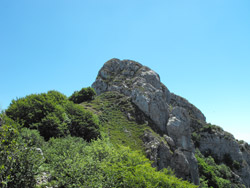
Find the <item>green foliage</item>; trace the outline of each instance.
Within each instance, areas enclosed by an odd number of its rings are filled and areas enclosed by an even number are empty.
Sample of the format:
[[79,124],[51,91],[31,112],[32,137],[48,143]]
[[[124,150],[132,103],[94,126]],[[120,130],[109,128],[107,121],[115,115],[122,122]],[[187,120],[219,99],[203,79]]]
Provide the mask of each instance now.
[[100,134],[99,129],[99,121],[97,116],[90,111],[85,110],[82,106],[76,105],[70,102],[65,105],[65,109],[67,114],[68,114],[69,120],[70,118],[69,130],[72,136],[82,137],[83,138],[88,141],[89,141],[98,137],[99,137]]
[[233,164],[233,160],[229,153],[225,153],[227,154],[224,154],[223,159],[224,163],[228,166],[231,166],[231,168]]
[[167,187],[171,188],[178,187],[196,187],[185,181],[182,181],[174,176],[171,172],[166,169],[163,171],[158,171],[154,168],[152,168],[149,160],[141,154],[123,146],[115,147],[106,139],[102,140],[99,139],[90,143],[85,142],[79,138],[66,137],[68,138],[64,138],[52,139],[49,141],[47,150],[45,150],[45,155],[51,170],[52,180],[49,184],[50,186],[65,187],[70,188],[77,187],[122,187],[126,188],[145,187]]
[[245,187],[234,179],[233,176],[231,169],[223,163],[219,165],[215,163],[214,159],[210,156],[209,156],[205,158],[197,149],[196,152],[196,158],[198,162],[199,171],[200,177],[201,186],[200,187],[204,188],[208,187],[219,188],[227,188],[232,186],[235,187]]
[[63,104],[66,100],[66,96],[56,91],[50,91],[46,94],[47,93],[37,94],[32,94],[22,98],[16,100],[12,100],[12,102],[9,107],[6,111],[6,115],[17,122],[25,127],[30,128],[31,128],[42,121],[42,119],[52,112],[56,111],[57,105]]
[[192,136],[192,139],[196,148],[200,146],[200,141],[201,137],[199,133],[193,132],[191,136]]
[[106,92],[96,97],[93,101],[81,103],[82,106],[90,111],[92,111],[99,116],[102,131],[109,135],[110,139],[113,144],[128,146],[132,149],[137,150],[144,152],[144,146],[143,142],[141,138],[146,130],[153,130],[147,124],[153,125],[153,123],[148,119],[145,116],[127,97],[119,93],[115,92]]
[[219,131],[220,132],[224,130],[219,126],[210,124],[209,122],[208,124],[207,124],[201,128],[202,129],[198,131],[203,132],[207,132],[211,134],[214,132]]
[[18,141],[27,144],[28,147],[32,147],[33,146],[39,148],[41,148],[45,143],[44,138],[41,136],[40,135],[39,131],[35,130],[33,130],[26,128],[22,128],[18,137]]
[[19,188],[30,187],[34,187],[36,183],[35,177],[39,172],[39,168],[43,160],[41,154],[33,147],[29,147],[24,143],[18,141],[18,136],[19,134],[18,129],[18,125],[14,123],[6,117],[4,119],[5,123],[0,127],[0,183],[1,181],[0,187],[6,188],[8,187]]
[[93,100],[96,94],[95,90],[93,88],[89,87],[85,88],[83,88],[79,91],[75,91],[69,98],[69,100],[75,102],[73,103],[79,104],[85,101],[88,101]]
[[233,160],[229,153],[225,153],[227,154],[224,154],[223,158],[223,162],[229,167],[233,170],[239,170],[242,166],[240,162]]
[[62,137],[66,136],[70,134],[74,136],[79,136],[84,138],[89,141],[98,137],[99,133],[99,123],[96,116],[91,112],[84,110],[83,107],[77,105],[72,102],[67,100],[66,96],[56,91],[49,91],[48,93],[36,94],[29,95],[23,98],[13,100],[6,112],[8,116],[25,127],[33,129],[37,129],[46,141],[53,137]]
[[52,137],[61,137],[65,136],[69,134],[68,126],[70,123],[70,121],[67,114],[66,115],[65,109],[61,106],[57,105],[54,111],[50,113],[41,120],[41,122],[37,123],[38,130],[39,130],[41,135],[47,140]]

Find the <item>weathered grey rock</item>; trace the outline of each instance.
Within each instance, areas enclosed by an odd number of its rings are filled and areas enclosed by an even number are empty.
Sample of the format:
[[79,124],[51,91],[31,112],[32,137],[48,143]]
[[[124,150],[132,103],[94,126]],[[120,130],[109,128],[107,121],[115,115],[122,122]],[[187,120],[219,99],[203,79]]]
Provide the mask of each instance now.
[[[191,180],[196,184],[199,184],[199,179],[198,166],[197,161],[195,157],[195,149],[193,143],[191,139],[190,122],[190,118],[188,112],[184,108],[176,106],[177,107],[173,107],[172,111],[171,111],[169,120],[167,124],[167,130],[168,134],[174,141],[178,149],[179,150],[183,151],[182,154],[186,157],[184,158],[188,161],[189,167],[188,169],[191,176]],[[178,155],[176,155],[180,157],[182,156]]]
[[242,152],[243,157],[250,167],[250,147],[248,143],[246,142],[242,142],[244,143],[240,144],[240,148]]
[[[145,145],[147,157],[151,160],[153,161],[153,166],[158,168],[160,170],[169,167],[174,170],[177,177],[185,179],[191,181],[196,184],[198,185],[199,183],[199,178],[198,169],[196,172],[192,172],[196,167],[197,169],[197,161],[196,163],[192,163],[193,160],[196,160],[192,152],[186,151],[185,151],[180,148],[175,149],[175,145],[172,144],[173,140],[169,137],[165,136],[163,137],[170,141],[170,143],[162,141],[161,138],[154,135],[149,131],[144,132],[143,140]],[[170,144],[174,146],[170,146],[170,145]],[[191,158],[194,157],[194,159]]]
[[172,138],[166,135],[163,135],[164,138],[171,148],[175,148],[176,147],[175,143]]
[[109,91],[118,91],[125,95],[130,96],[135,104],[148,116],[152,119],[161,131],[165,132],[169,114],[168,110],[169,108],[168,104],[170,101],[170,94],[168,90],[160,81],[159,75],[152,70],[134,61],[127,60],[111,59],[110,61],[106,62],[99,72],[96,81],[92,85],[98,95],[104,92]]
[[172,159],[172,165],[170,166],[174,166],[175,170],[177,176],[184,179],[188,179],[191,180],[190,175],[190,169],[191,165],[190,165],[188,160],[183,152],[179,149],[177,149],[176,151],[175,149]]
[[200,132],[201,138],[199,142],[199,148],[202,153],[209,152],[213,153],[219,160],[223,160],[224,156],[227,154],[229,154],[232,158],[234,160],[240,161],[242,154],[238,144],[235,140],[233,136],[230,134],[225,134],[224,131],[219,132],[219,131],[211,133],[207,132]]
[[244,149],[239,148],[241,146],[230,133],[226,132],[222,130],[214,130],[211,132],[200,132],[199,149],[203,154],[207,153],[212,155],[212,156],[218,160],[223,161],[230,159],[230,160],[238,162],[240,164],[240,168],[239,169],[235,169],[235,174],[239,175],[243,182],[247,187],[250,187],[250,154],[249,150],[244,147]]
[[169,120],[167,124],[167,132],[170,137],[174,140],[177,146],[182,148],[183,149],[191,151],[195,148],[191,142],[190,122],[190,120],[186,110],[184,108],[178,107],[174,107],[170,114],[170,116]]
[[[112,59],[106,62],[99,72],[96,80],[92,86],[96,91],[98,95],[107,91],[116,91],[125,95],[131,98],[133,103],[147,116],[147,118],[153,121],[153,125],[149,124],[158,134],[163,136],[157,136],[149,132],[145,132],[143,139],[147,155],[150,160],[154,161],[153,165],[160,169],[170,167],[175,170],[177,176],[191,181],[196,184],[199,184],[199,178],[197,162],[194,154],[195,148],[191,137],[191,133],[196,133],[192,136],[197,146],[203,154],[209,151],[214,156],[219,160],[223,160],[226,154],[241,164],[240,170],[234,172],[234,177],[237,181],[242,182],[250,188],[250,148],[246,143],[239,144],[232,135],[223,131],[202,131],[206,125],[206,119],[204,115],[200,110],[183,98],[170,92],[160,81],[159,75],[152,70],[134,61],[126,60]],[[131,119],[130,114],[127,114],[128,119]]]
[[184,98],[174,94],[175,93],[171,93],[170,96],[170,104],[172,107],[172,108],[176,106],[182,107],[182,108],[186,109],[191,120],[191,130],[193,133],[193,131],[201,128],[206,121],[206,118],[202,112],[192,104],[190,103],[185,99]]
[[147,157],[152,161],[153,161],[153,166],[159,168],[157,169],[161,169],[167,166],[171,166],[170,165],[171,160],[168,160],[172,158],[172,153],[169,146],[166,144],[165,144],[158,138],[149,131],[147,131],[144,133],[143,140],[145,147]]

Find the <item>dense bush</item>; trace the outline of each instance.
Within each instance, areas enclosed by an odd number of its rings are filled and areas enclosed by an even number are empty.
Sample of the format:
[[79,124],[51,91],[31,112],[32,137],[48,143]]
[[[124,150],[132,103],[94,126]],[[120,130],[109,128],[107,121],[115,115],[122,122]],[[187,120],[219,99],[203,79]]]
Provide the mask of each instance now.
[[35,129],[39,130],[40,134],[48,141],[51,137],[63,137],[69,135],[82,137],[89,141],[98,137],[99,133],[99,124],[98,119],[92,112],[86,111],[83,107],[79,106],[68,100],[66,96],[56,91],[49,91],[48,93],[36,94],[29,95],[23,98],[13,100],[6,112],[8,116],[23,126],[28,128]]
[[98,137],[100,133],[99,132],[99,121],[97,116],[90,111],[85,110],[82,106],[76,105],[72,103],[67,103],[65,106],[66,113],[67,113],[70,120],[69,127],[70,134],[73,136],[81,137],[88,141],[89,141]]
[[79,104],[85,101],[88,101],[94,99],[94,97],[96,94],[95,90],[93,88],[89,87],[85,88],[83,88],[79,91],[75,91],[69,98],[69,100],[74,102],[75,103]]
[[47,140],[52,137],[61,137],[65,136],[69,134],[68,126],[69,126],[70,121],[65,111],[65,109],[61,106],[57,105],[54,111],[50,113],[41,120],[41,122],[37,123],[37,126],[40,133],[45,139],[46,140]]
[[18,125],[6,117],[5,118],[5,122],[0,128],[0,187],[6,188],[8,187],[15,188],[19,188],[34,187],[36,183],[35,177],[39,172],[39,168],[43,162],[41,153],[40,153],[33,147],[28,147],[27,144],[21,142],[18,139],[19,132],[18,131]]
[[45,155],[51,170],[52,180],[49,184],[51,186],[73,188],[89,187],[93,188],[98,187],[122,187],[126,188],[145,187],[167,187],[171,188],[180,187],[196,187],[185,181],[182,181],[177,178],[169,171],[165,169],[164,171],[158,171],[154,168],[151,167],[151,162],[141,154],[124,147],[119,147],[117,148],[110,144],[109,140],[99,140],[88,143],[84,142],[81,138],[77,138],[68,137],[64,138],[51,139],[48,144],[48,148],[45,151]]
[[56,91],[50,91],[46,94],[47,93],[37,94],[32,94],[27,96],[23,98],[20,98],[16,100],[12,100],[12,101],[9,107],[6,111],[6,115],[17,122],[25,127],[30,128],[36,127],[36,124],[42,122],[40,121],[50,113],[55,111],[57,107],[57,105],[61,105],[66,102],[67,97],[62,94]]
[[43,137],[41,136],[40,135],[39,131],[35,130],[33,130],[26,128],[22,128],[20,131],[18,138],[18,141],[27,144],[28,147],[32,147],[33,146],[39,148],[41,148],[44,144],[45,142]]
[[222,163],[221,164],[217,164],[211,156],[206,157],[206,159],[197,149],[196,152],[196,158],[198,162],[199,172],[201,183],[201,188],[211,187],[216,188],[226,188],[231,187],[238,188],[245,187],[239,182],[238,182],[237,178],[235,179],[231,170],[229,167]]

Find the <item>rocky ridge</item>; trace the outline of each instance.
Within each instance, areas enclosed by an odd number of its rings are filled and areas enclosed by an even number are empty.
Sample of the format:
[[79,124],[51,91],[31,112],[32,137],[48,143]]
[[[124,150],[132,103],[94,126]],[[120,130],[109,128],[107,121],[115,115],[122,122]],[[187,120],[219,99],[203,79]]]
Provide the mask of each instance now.
[[[185,99],[170,92],[165,85],[160,82],[160,78],[158,74],[149,68],[135,61],[127,60],[111,59],[102,66],[95,81],[92,86],[96,91],[98,95],[107,91],[115,91],[123,94],[131,98],[132,102],[148,117],[155,123],[154,129],[161,137],[155,136],[152,132],[146,131],[142,139],[144,143],[147,156],[154,162],[153,165],[159,169],[170,167],[174,170],[177,176],[190,181],[198,185],[199,183],[199,174],[197,161],[195,155],[195,149],[199,149],[203,155],[210,154],[219,161],[223,161],[227,156],[233,162],[239,164],[239,168],[233,170],[238,176],[240,182],[248,187],[250,186],[250,149],[247,143],[238,143],[231,134],[227,134],[224,130],[206,129],[206,119],[203,113],[197,108]],[[192,136],[195,132],[196,137]]]

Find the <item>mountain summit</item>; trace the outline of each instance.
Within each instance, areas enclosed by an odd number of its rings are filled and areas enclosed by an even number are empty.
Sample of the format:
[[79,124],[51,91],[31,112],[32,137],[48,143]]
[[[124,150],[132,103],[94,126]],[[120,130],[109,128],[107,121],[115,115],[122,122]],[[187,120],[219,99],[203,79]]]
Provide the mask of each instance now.
[[[153,161],[153,165],[159,169],[166,168],[172,168],[177,176],[190,181],[197,185],[201,184],[200,180],[204,180],[213,177],[215,172],[208,172],[207,168],[218,169],[218,173],[222,177],[213,181],[218,182],[222,179],[228,179],[231,183],[232,187],[250,187],[250,147],[246,142],[236,140],[233,135],[214,125],[208,124],[205,117],[201,111],[185,99],[169,91],[165,85],[161,83],[159,75],[149,68],[135,61],[127,60],[111,59],[105,63],[100,70],[96,79],[92,86],[98,95],[108,92],[115,92],[123,95],[129,98],[134,105],[149,119],[148,126],[152,128],[151,132],[148,129],[140,138],[143,142],[144,150],[148,158]],[[231,175],[223,175],[222,168],[227,168]]]

